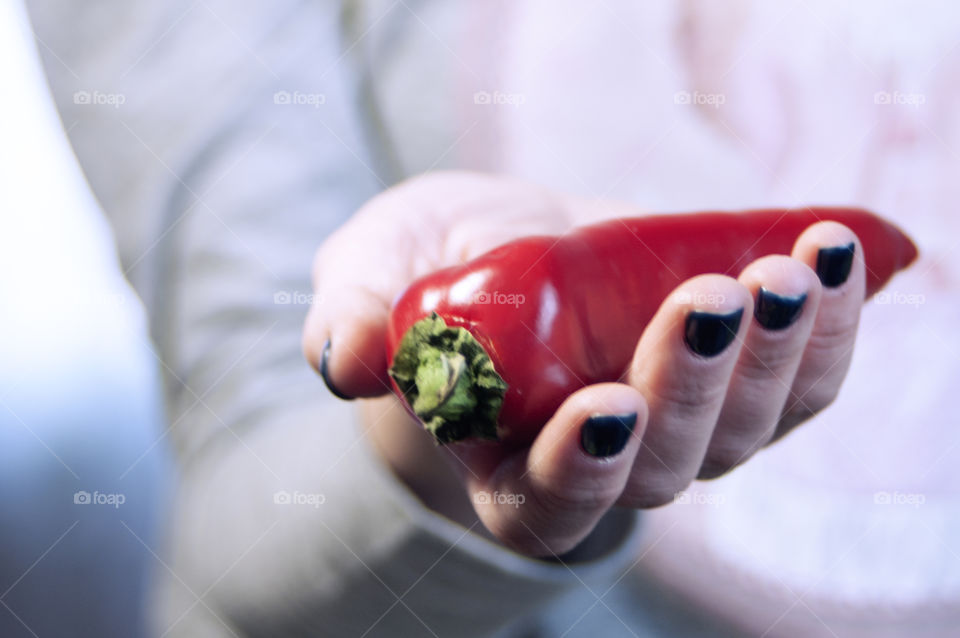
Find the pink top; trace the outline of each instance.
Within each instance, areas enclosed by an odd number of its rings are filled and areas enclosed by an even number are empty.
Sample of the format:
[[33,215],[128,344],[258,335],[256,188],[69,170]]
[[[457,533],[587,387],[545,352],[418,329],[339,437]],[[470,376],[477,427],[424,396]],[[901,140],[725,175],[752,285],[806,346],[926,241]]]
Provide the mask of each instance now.
[[[655,211],[812,204],[853,204],[869,207],[898,222],[918,241],[922,258],[865,307],[855,359],[841,397],[827,412],[726,478],[696,485],[687,504],[652,512],[651,551],[644,560],[681,590],[754,632],[821,634],[881,635],[881,624],[936,636],[960,618],[960,478],[960,422],[953,399],[960,382],[960,213],[960,6],[949,2],[897,3],[878,12],[875,3],[814,0],[799,2],[582,2],[550,1],[472,3],[466,12],[429,6],[412,22],[405,60],[386,66],[380,79],[388,121],[399,157],[406,172],[451,165],[504,172],[588,197],[623,199]],[[392,89],[414,75],[451,79],[437,88],[421,80],[431,99]],[[433,101],[458,104],[458,121],[446,121],[443,108],[422,110]]]

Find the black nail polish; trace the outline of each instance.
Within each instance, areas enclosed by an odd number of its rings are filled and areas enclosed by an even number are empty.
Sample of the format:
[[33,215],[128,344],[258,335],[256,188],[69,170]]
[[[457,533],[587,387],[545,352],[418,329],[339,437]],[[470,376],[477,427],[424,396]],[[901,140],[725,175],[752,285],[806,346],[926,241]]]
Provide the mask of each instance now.
[[331,345],[331,340],[328,338],[324,346],[321,359],[320,373],[323,380],[330,392],[339,399],[346,400],[352,400],[353,398],[346,395],[337,389],[329,377],[328,368],[328,363]]
[[728,314],[718,314],[696,311],[691,312],[687,317],[684,337],[688,346],[694,353],[706,357],[712,357],[718,355],[729,346],[736,336],[743,316],[743,308]]
[[581,444],[584,450],[592,456],[601,458],[616,455],[624,449],[632,433],[637,420],[637,412],[620,415],[598,415],[592,416],[585,421],[581,429]]
[[776,331],[785,329],[793,324],[801,315],[807,297],[807,293],[794,296],[782,296],[761,287],[758,294],[755,310],[755,317],[758,323],[768,330]]
[[835,288],[845,283],[852,269],[853,260],[855,248],[855,244],[851,242],[850,245],[820,249],[817,258],[816,272],[822,284],[828,288]]

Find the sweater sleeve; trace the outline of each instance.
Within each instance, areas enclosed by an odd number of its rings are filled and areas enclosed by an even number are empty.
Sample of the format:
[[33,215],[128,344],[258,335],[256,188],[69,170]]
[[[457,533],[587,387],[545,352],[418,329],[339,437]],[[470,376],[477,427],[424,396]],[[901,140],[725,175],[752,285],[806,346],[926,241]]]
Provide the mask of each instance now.
[[364,201],[391,181],[378,171],[376,140],[363,128],[360,71],[342,34],[349,13],[333,3],[274,2],[255,10],[219,2],[163,4],[163,11],[136,2],[116,15],[88,16],[66,28],[72,9],[38,0],[32,7],[39,34],[49,42],[46,61],[63,118],[93,186],[117,230],[124,267],[149,308],[157,361],[164,371],[168,428],[158,440],[171,443],[180,467],[178,494],[169,518],[168,545],[158,550],[157,632],[169,636],[488,635],[508,626],[562,593],[620,576],[635,558],[635,514],[617,511],[609,518],[604,549],[583,562],[554,563],[524,558],[429,510],[381,463],[366,438],[354,408],[331,397],[300,356],[300,329],[311,297],[310,268],[315,248]]

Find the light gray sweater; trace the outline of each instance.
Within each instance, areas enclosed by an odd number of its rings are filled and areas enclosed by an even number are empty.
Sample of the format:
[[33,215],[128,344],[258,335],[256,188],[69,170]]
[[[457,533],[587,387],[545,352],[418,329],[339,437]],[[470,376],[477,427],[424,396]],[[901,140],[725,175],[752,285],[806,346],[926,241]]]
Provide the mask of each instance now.
[[310,293],[310,263],[316,247],[365,200],[402,176],[392,171],[365,82],[377,70],[367,65],[357,44],[372,21],[349,5],[287,1],[245,5],[218,1],[130,2],[33,0],[29,5],[44,63],[63,122],[94,191],[114,226],[124,269],[149,308],[157,358],[166,378],[168,437],[179,459],[180,482],[166,547],[159,548],[155,629],[166,636],[478,636],[517,631],[544,605],[570,591],[592,601],[636,561],[638,534],[634,513],[619,513],[610,524],[617,542],[587,552],[592,560],[566,565],[522,558],[426,509],[382,464],[364,437],[352,407],[331,397],[300,356],[300,331]]

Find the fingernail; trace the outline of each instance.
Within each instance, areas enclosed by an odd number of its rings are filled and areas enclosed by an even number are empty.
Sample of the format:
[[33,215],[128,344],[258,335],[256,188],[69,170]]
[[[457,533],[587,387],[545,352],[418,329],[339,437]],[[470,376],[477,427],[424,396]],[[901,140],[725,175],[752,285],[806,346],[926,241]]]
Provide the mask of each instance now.
[[821,283],[828,288],[836,288],[843,284],[848,278],[852,268],[855,249],[855,244],[852,242],[845,246],[826,248],[821,248],[818,253],[816,271]]
[[807,293],[794,296],[782,296],[761,287],[758,294],[755,310],[755,318],[760,325],[769,330],[776,331],[785,329],[793,324],[801,315],[807,297]]
[[637,412],[620,415],[597,415],[589,417],[584,423],[581,429],[581,444],[584,450],[592,456],[600,458],[612,456],[621,452],[626,445],[637,421]]
[[353,398],[344,394],[336,388],[329,376],[328,363],[331,346],[331,340],[328,338],[324,346],[321,359],[320,373],[323,380],[330,392],[339,399],[346,400],[352,400]]
[[696,311],[691,312],[687,317],[685,331],[685,340],[689,348],[696,354],[706,357],[712,357],[717,355],[727,348],[734,339],[739,329],[743,313],[743,308],[728,314],[718,314]]

